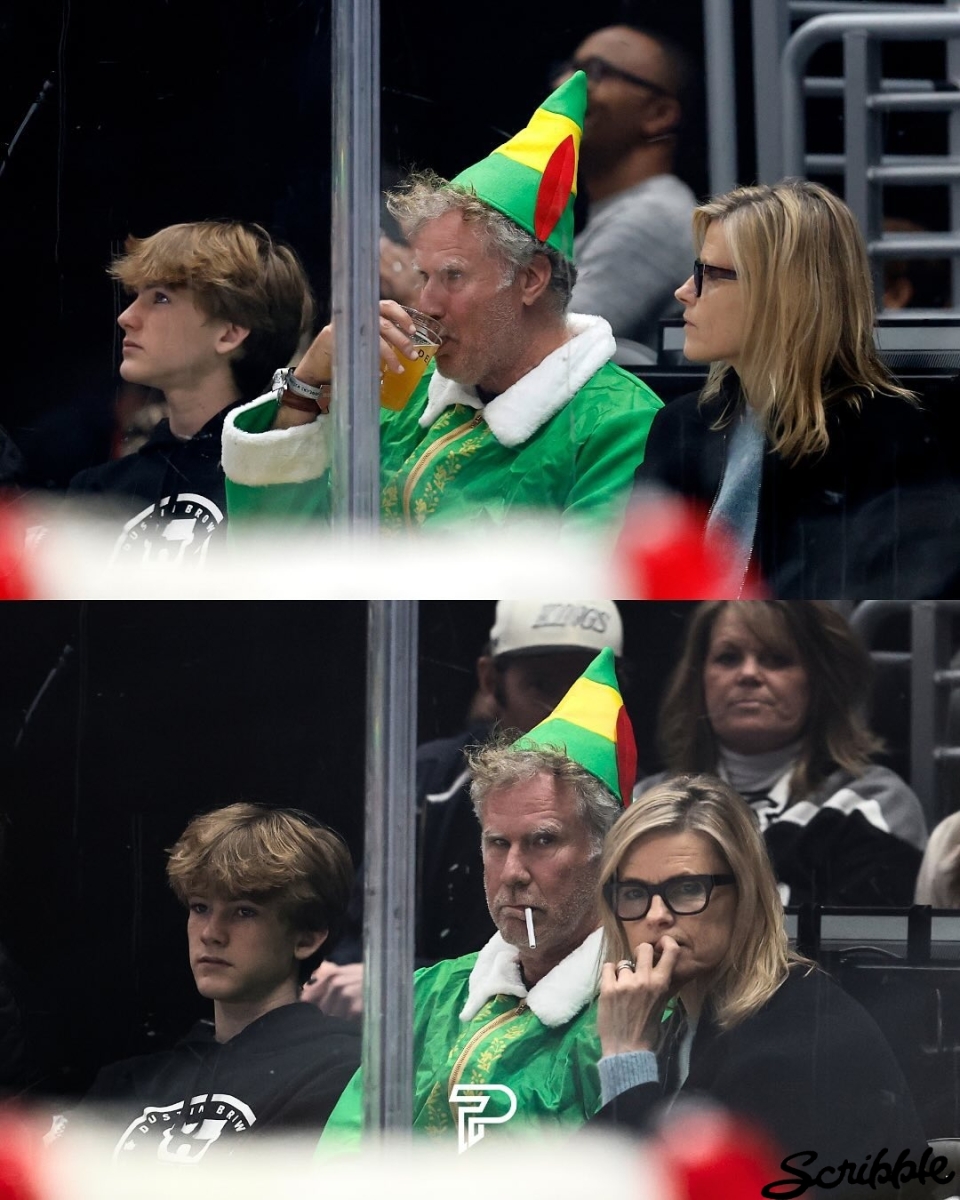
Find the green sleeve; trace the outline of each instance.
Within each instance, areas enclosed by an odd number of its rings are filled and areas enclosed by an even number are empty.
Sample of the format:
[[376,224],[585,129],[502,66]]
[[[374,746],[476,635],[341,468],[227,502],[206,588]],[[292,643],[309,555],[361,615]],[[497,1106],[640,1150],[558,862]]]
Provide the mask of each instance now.
[[662,403],[650,389],[636,380],[631,380],[631,389],[634,393],[632,407],[599,413],[595,425],[584,438],[577,452],[576,479],[566,499],[564,518],[585,516],[603,521],[620,521],[632,490],[634,473],[642,462],[651,425]]
[[[329,470],[312,476],[308,466],[301,467],[298,482],[271,481],[262,483],[239,482],[229,474],[230,468],[225,455],[227,512],[233,534],[261,518],[282,520],[285,525],[328,515],[330,511],[330,487]],[[272,458],[270,443],[271,427],[276,410],[274,396],[268,395],[263,400],[241,408],[233,418],[236,428],[244,434],[264,435],[264,445],[256,447],[257,455]],[[234,454],[245,452],[234,450]]]
[[361,1139],[363,1120],[363,1093],[362,1068],[358,1068],[346,1086],[329,1117],[320,1138],[315,1154],[315,1158],[325,1158],[342,1151],[357,1149]]
[[330,513],[329,490],[329,476],[300,483],[278,484],[256,487],[238,483],[226,477],[227,514],[231,523],[229,527],[232,536],[237,530],[237,526],[250,527],[251,523],[259,519],[282,520],[286,526],[313,519],[326,517]]

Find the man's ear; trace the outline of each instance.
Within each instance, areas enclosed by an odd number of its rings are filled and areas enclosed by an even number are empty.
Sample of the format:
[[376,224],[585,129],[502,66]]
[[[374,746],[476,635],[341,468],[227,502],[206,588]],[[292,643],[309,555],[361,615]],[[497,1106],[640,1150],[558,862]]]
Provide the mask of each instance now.
[[493,696],[497,672],[493,658],[489,656],[481,656],[477,659],[476,670],[479,691],[484,696]]
[[250,329],[234,323],[226,323],[215,345],[216,352],[223,354],[233,353],[249,335]]
[[644,133],[647,139],[651,140],[664,138],[668,135],[673,134],[679,126],[682,114],[679,102],[671,96],[655,96],[648,101],[643,124]]
[[531,306],[538,300],[548,288],[552,272],[551,261],[544,253],[536,253],[529,264],[517,273],[521,284],[521,298],[524,305]]
[[300,961],[307,959],[317,951],[327,939],[328,931],[324,930],[305,930],[297,932],[294,950],[295,956]]

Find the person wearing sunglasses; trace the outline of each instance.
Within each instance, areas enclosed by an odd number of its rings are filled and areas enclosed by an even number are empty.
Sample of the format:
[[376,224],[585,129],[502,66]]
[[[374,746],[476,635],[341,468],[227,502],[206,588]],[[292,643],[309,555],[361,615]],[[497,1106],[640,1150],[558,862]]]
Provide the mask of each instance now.
[[674,158],[689,74],[685,53],[669,39],[638,27],[619,25],[595,30],[577,48],[570,60],[555,69],[555,78],[566,78],[576,70],[583,70],[588,79],[588,103],[580,160],[580,180],[590,202],[586,224],[574,241],[579,274],[572,298],[576,311],[599,314],[610,322],[618,344],[616,362],[654,362],[661,317],[679,314],[673,292],[692,255],[690,217],[697,200],[688,185],[674,173]]
[[725,595],[735,599],[756,572],[776,596],[831,600],[939,594],[928,578],[930,537],[939,535],[935,519],[923,525],[925,489],[944,476],[928,418],[911,392],[897,384],[875,348],[873,289],[863,236],[850,209],[825,187],[800,179],[773,184],[739,188],[697,207],[692,222],[697,255],[691,275],[675,292],[684,309],[684,357],[711,367],[702,391],[673,400],[655,419],[636,483],[657,485],[687,497],[704,511],[706,538],[726,536],[734,543]]
[[708,775],[679,775],[639,796],[607,834],[601,871],[604,954],[597,1018],[602,1054],[599,1066],[603,1105],[592,1124],[615,1124],[646,1132],[677,1099],[705,1101],[746,1120],[770,1139],[789,1166],[816,1176],[823,1167],[837,1168],[845,1161],[859,1164],[885,1147],[891,1163],[905,1150],[917,1164],[927,1146],[912,1097],[891,1050],[868,1013],[824,973],[789,948],[777,886],[761,836],[744,801],[723,781]]

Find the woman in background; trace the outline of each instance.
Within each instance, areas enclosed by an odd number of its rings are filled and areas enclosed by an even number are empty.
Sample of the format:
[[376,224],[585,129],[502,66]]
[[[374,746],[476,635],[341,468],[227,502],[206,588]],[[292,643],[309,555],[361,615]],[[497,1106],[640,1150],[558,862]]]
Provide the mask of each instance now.
[[871,761],[881,744],[866,724],[864,713],[871,670],[870,659],[843,616],[830,603],[794,601],[707,602],[694,609],[679,662],[671,675],[660,711],[659,738],[667,773],[640,782],[635,795],[673,773],[708,772],[720,776],[749,802],[765,840],[785,904],[910,906],[927,830],[918,797],[896,773]]

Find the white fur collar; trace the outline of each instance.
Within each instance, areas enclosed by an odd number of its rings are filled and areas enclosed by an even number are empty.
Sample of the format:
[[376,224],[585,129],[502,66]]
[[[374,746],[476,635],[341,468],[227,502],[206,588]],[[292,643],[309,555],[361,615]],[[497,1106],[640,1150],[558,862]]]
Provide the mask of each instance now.
[[565,1024],[592,1001],[597,992],[602,944],[602,929],[592,933],[573,951],[527,992],[520,974],[517,948],[506,943],[499,932],[482,948],[470,976],[467,1000],[460,1014],[461,1021],[470,1021],[491,997],[501,994],[525,998],[529,1007],[544,1025],[555,1027]]
[[616,345],[609,323],[600,317],[568,313],[567,321],[572,337],[504,392],[483,407],[473,387],[465,387],[435,372],[430,380],[427,403],[419,420],[420,426],[429,427],[446,408],[458,404],[484,410],[484,420],[500,444],[511,448],[523,444],[548,420],[558,412],[614,354]]

